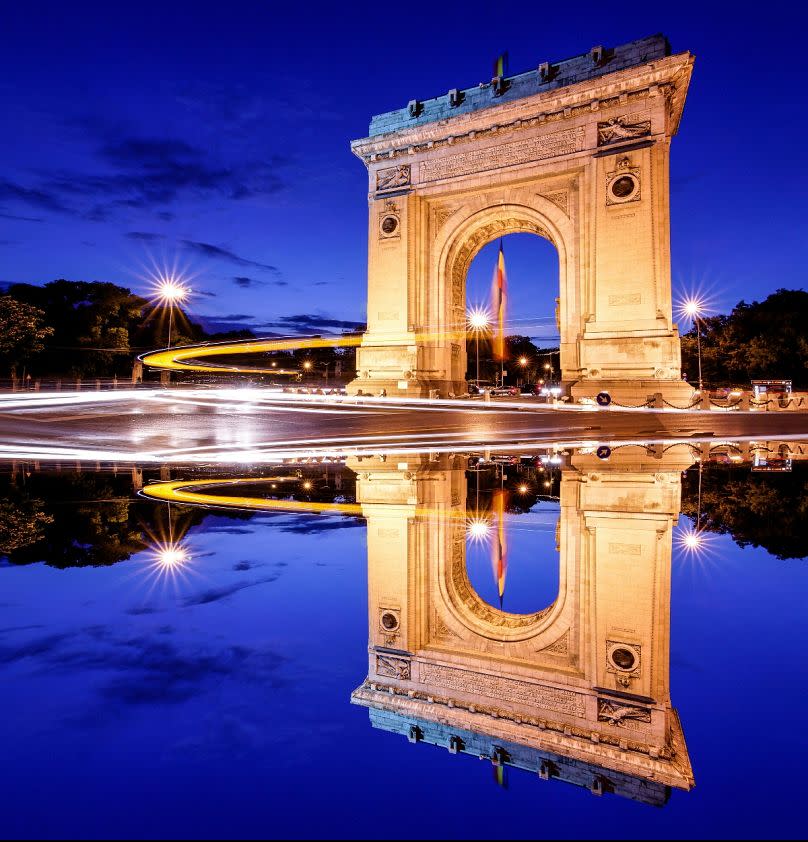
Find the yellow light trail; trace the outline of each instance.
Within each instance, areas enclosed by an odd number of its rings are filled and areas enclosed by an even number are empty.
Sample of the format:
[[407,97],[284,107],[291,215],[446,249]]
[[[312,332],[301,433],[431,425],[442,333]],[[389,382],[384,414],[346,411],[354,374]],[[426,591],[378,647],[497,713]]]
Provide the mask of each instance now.
[[268,368],[197,362],[203,359],[239,354],[246,354],[321,348],[348,347],[356,347],[361,344],[362,339],[361,335],[327,337],[303,337],[280,339],[262,339],[213,344],[203,344],[153,351],[142,355],[138,358],[144,364],[156,369],[190,371],[208,373],[239,373],[281,375],[298,375],[299,369]]

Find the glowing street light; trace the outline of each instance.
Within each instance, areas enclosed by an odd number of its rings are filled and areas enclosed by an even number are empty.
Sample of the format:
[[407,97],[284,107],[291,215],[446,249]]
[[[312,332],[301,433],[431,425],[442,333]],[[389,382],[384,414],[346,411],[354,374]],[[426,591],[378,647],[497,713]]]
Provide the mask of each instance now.
[[519,359],[519,365],[523,367],[527,366],[528,362],[528,361],[527,357],[523,356],[522,355]]
[[173,323],[173,310],[175,305],[180,305],[187,299],[191,292],[189,288],[172,276],[168,276],[160,279],[155,288],[154,298],[164,306],[168,306],[169,310],[169,319],[167,347],[171,348],[171,335]]
[[700,336],[700,317],[704,309],[703,304],[699,299],[691,298],[685,301],[681,308],[681,312],[693,321],[697,330],[697,345],[698,367],[699,392],[703,392],[702,366]]
[[518,490],[520,494],[526,494],[528,491],[528,485],[523,483],[519,485]]
[[303,368],[307,371],[311,370],[312,366],[312,362],[310,360],[306,360],[303,364]]
[[683,537],[683,544],[688,550],[695,551],[702,545],[702,536],[696,532],[690,532]]
[[488,539],[492,530],[492,523],[486,518],[477,516],[470,519],[467,524],[467,533],[470,539],[475,542],[482,542]]
[[480,333],[488,330],[490,326],[490,317],[488,311],[478,308],[467,311],[467,320],[468,326],[475,338],[476,358],[476,382],[479,386],[480,375],[479,370],[479,341]]
[[176,544],[168,544],[158,549],[156,555],[156,562],[163,568],[176,568],[184,564],[190,559],[186,549],[182,545]]

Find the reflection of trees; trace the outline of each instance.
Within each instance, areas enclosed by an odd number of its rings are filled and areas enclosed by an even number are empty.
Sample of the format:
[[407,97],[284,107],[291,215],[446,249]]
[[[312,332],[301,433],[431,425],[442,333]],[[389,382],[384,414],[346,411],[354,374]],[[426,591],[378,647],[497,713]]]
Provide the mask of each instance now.
[[8,554],[20,548],[35,544],[43,539],[45,527],[53,522],[53,517],[45,512],[45,503],[41,499],[33,498],[21,494],[16,495],[16,499],[8,499],[0,500],[0,553]]
[[[748,468],[719,465],[706,465],[703,472],[702,483],[700,527],[709,531],[730,535],[739,546],[762,547],[779,559],[808,557],[808,531],[805,526],[808,515],[808,466],[796,462],[793,472],[771,474],[751,472]],[[686,474],[683,484],[682,513],[695,519],[697,513],[698,483],[698,472],[692,468]]]
[[[177,540],[208,517],[248,521],[256,512],[171,505],[169,527],[169,508],[164,502],[153,502],[134,495],[130,474],[57,472],[47,473],[36,472],[16,480],[7,475],[0,477],[0,556],[6,556],[13,565],[43,562],[58,568],[112,565],[160,541]],[[272,487],[272,481],[250,488],[249,494],[257,497],[293,499],[320,502],[331,502],[354,499],[355,479],[351,472],[344,470],[338,483],[333,469],[328,477],[312,472],[302,476],[289,475],[289,482]],[[311,487],[302,488],[304,479]]]
[[[488,465],[467,473],[469,508],[476,508],[477,491],[479,487],[479,510],[485,512],[491,509],[493,492],[502,487],[506,492],[505,511],[510,514],[526,514],[543,498],[556,497],[559,491],[560,471],[554,470],[540,470],[533,466],[520,464],[516,465],[502,464],[504,465]],[[544,485],[548,480],[552,484],[548,487]],[[505,481],[501,479],[504,471]]]
[[[63,474],[33,474],[26,479],[26,495],[5,479],[3,506],[10,512],[16,525],[10,527],[8,538],[0,547],[13,564],[22,564],[44,561],[50,565],[62,568],[78,566],[102,566],[116,563],[143,549],[147,538],[132,512],[131,483],[128,477],[116,477],[108,475],[67,473]],[[25,525],[26,515],[31,512],[25,501],[29,494],[35,497],[38,509],[33,513],[41,526],[36,530]]]

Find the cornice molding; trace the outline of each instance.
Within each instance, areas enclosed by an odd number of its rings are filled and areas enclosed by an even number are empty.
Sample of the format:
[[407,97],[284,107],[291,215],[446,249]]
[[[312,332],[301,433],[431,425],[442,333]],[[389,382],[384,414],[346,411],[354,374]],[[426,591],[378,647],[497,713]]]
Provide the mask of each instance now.
[[541,92],[515,101],[438,121],[381,135],[356,140],[351,143],[351,151],[368,165],[412,155],[493,135],[512,135],[528,127],[576,119],[583,114],[646,100],[661,95],[667,99],[671,135],[678,131],[695,56],[686,52],[559,89]]

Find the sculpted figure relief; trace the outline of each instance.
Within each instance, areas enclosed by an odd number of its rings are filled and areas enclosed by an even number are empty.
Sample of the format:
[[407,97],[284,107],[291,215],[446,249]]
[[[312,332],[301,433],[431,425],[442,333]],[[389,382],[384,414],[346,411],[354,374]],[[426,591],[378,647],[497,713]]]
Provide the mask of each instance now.
[[407,164],[387,168],[379,170],[377,174],[377,185],[376,189],[379,191],[388,190],[408,185],[410,184],[411,176],[411,166]]
[[628,122],[628,118],[618,116],[598,124],[598,145],[609,144],[620,140],[645,136],[651,134],[651,127],[650,120],[646,120],[635,123]]

